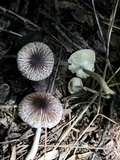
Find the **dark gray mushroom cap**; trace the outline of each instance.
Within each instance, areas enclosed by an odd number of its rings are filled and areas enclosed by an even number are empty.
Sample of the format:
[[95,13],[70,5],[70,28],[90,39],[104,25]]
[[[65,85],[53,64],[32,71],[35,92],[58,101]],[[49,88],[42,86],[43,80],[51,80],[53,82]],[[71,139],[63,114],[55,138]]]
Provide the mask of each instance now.
[[52,72],[54,64],[54,58],[53,53],[49,47],[45,44],[41,42],[31,42],[33,43],[29,43],[22,47],[20,51],[18,52],[17,57],[17,62],[18,68],[23,76],[24,76],[29,79],[34,81],[38,81],[44,79],[49,76]]
[[63,108],[61,103],[60,103],[58,99],[55,98],[55,97],[48,93],[40,92],[36,92],[28,95],[24,98],[23,99],[18,106],[18,113],[22,120],[34,128],[44,127],[51,128],[58,124],[60,121],[62,117],[63,112]]

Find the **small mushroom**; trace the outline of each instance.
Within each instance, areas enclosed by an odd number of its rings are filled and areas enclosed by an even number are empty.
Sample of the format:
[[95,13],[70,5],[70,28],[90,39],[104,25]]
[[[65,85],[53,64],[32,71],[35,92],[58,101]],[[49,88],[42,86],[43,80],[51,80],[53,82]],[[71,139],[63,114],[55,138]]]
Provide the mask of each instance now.
[[28,95],[24,98],[23,99],[18,106],[18,114],[24,122],[25,122],[34,128],[38,129],[36,131],[36,132],[33,144],[30,151],[27,156],[25,160],[32,160],[35,156],[37,152],[38,148],[39,140],[41,132],[41,129],[42,127],[49,128],[49,129],[57,125],[60,121],[62,117],[63,112],[63,108],[61,103],[53,96],[49,93],[40,92],[36,92]]
[[76,73],[77,76],[81,78],[86,78],[90,76],[97,80],[100,85],[106,94],[115,94],[115,92],[109,88],[106,82],[105,81],[99,74],[95,73],[94,72],[95,55],[95,52],[93,50],[89,49],[81,49],[83,50],[79,50],[75,52],[69,57],[68,62],[70,65],[69,64],[68,68],[72,73]]
[[68,89],[71,94],[79,93],[79,92],[83,90],[86,91],[90,92],[94,94],[97,94],[98,92],[90,88],[84,86],[81,79],[77,77],[73,77],[72,80],[71,78],[68,84]]
[[37,81],[42,80],[49,76],[52,72],[54,64],[54,58],[53,53],[49,47],[45,44],[41,42],[32,42],[27,44],[21,48],[17,55],[17,62],[18,68],[23,76],[24,76],[28,79],[33,81]]
[[83,91],[83,84],[81,79],[77,77],[73,77],[69,82],[68,85],[68,89],[71,94],[77,93],[81,91],[82,89]]

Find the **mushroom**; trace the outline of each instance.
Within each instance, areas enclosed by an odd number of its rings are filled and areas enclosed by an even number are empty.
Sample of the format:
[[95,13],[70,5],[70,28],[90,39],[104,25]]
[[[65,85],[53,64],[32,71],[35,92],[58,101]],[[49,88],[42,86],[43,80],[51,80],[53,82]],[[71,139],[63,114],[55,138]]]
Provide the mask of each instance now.
[[81,79],[77,77],[73,77],[72,80],[71,78],[68,84],[68,89],[71,94],[74,94],[79,92],[83,90],[86,91],[90,92],[94,94],[97,94],[98,92],[94,90],[83,85],[82,80]]
[[68,85],[68,89],[71,94],[77,93],[81,91],[82,89],[83,91],[83,84],[81,79],[77,77],[73,77],[69,82]]
[[18,106],[18,114],[24,122],[25,122],[34,128],[36,128],[36,132],[33,144],[25,160],[32,160],[35,156],[37,152],[38,148],[39,140],[41,132],[41,129],[42,127],[49,128],[49,129],[57,125],[60,121],[62,117],[63,112],[63,108],[61,103],[53,96],[49,93],[39,92],[36,92],[32,93],[23,98],[23,99]]
[[115,92],[109,88],[106,82],[105,81],[99,74],[95,73],[94,72],[95,55],[95,52],[93,50],[89,49],[81,49],[83,50],[79,50],[75,52],[69,57],[68,61],[69,65],[68,68],[72,73],[76,73],[77,76],[81,78],[86,78],[90,76],[97,80],[100,85],[106,94],[115,94]]
[[41,42],[32,42],[27,44],[21,48],[17,55],[17,62],[18,68],[23,76],[24,76],[28,79],[33,81],[37,81],[42,80],[49,76],[52,72],[54,64],[54,58],[53,53],[49,47],[45,44]]
[[95,55],[95,52],[93,50],[89,49],[81,49],[83,50],[79,50],[75,52],[69,57],[68,62],[70,64],[68,68],[72,73],[76,73],[77,76],[81,78],[86,78],[90,76],[84,72],[83,69],[83,68],[87,69],[91,71],[94,71]]

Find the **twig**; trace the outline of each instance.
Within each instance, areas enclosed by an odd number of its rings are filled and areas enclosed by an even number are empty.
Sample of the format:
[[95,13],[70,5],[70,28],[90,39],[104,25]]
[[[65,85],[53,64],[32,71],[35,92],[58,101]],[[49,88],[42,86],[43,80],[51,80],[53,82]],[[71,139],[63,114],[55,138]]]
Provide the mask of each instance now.
[[41,28],[37,25],[27,19],[26,19],[15,13],[10,10],[5,8],[1,6],[0,5],[0,10],[3,10],[1,11],[7,12],[17,17],[26,23],[30,24],[39,30],[41,30]]
[[45,160],[46,156],[46,154],[47,150],[46,152],[47,144],[47,128],[45,128],[45,137],[44,150],[44,160]]
[[69,133],[76,124],[79,120],[80,121],[83,116],[90,106],[95,100],[97,97],[96,95],[86,107],[78,116],[71,125],[71,126],[67,128],[67,129],[60,138],[57,144],[55,145],[54,150],[58,149],[57,148],[64,139]]
[[1,31],[7,32],[20,37],[24,37],[22,35],[12,31],[2,28],[0,28]]
[[[107,119],[108,119],[110,123],[111,120],[112,123],[119,124],[117,123],[111,119],[101,114],[99,114],[99,111],[96,115],[87,127],[79,137],[75,142],[73,145],[74,147],[75,144],[76,146],[78,142],[81,138],[87,131],[96,119],[98,116],[102,116]],[[71,150],[75,148],[76,147],[71,148],[73,147],[71,147],[66,151],[67,153],[64,158],[64,160],[66,160],[67,157],[71,151]],[[100,145],[98,145],[97,148],[101,148],[100,147]],[[99,110],[99,105],[98,107],[98,112]],[[102,137],[103,137],[103,136],[102,135]],[[100,142],[100,144],[101,144],[101,143]],[[78,148],[79,148],[79,147],[78,146]],[[96,150],[97,150],[97,149],[96,148]],[[99,150],[100,149],[98,149],[98,150]]]
[[61,53],[61,51],[59,57],[58,61],[55,72],[53,80],[52,85],[50,89],[50,93],[52,94],[55,82],[55,81],[57,74],[60,63]]
[[32,25],[34,27],[39,31],[41,30],[44,31],[49,35],[60,44],[67,50],[72,53],[73,52],[60,41],[55,37],[49,33],[49,32],[44,29],[43,29],[34,23],[27,19],[13,12],[12,11],[1,6],[0,5],[0,10],[4,11],[2,12],[7,12],[11,14],[12,15],[13,15],[23,21],[24,23]]
[[[110,122],[111,121],[116,124],[118,124],[109,118],[103,115],[99,114],[99,115],[103,116],[103,117],[108,119],[108,121],[105,128],[100,140],[98,145],[97,146],[98,149],[103,143],[103,140],[106,134],[107,128]],[[93,154],[91,160],[94,160],[96,155],[96,152],[99,150],[96,150]],[[114,102],[113,100],[111,106],[115,105],[114,104],[113,102]]]
[[104,52],[106,52],[106,46],[105,41],[102,30],[100,26],[99,20],[97,14],[95,7],[95,5],[94,0],[92,0],[92,3],[95,16],[98,27],[102,40],[104,49]]
[[[55,23],[53,24],[56,24],[58,26],[67,33],[68,33],[68,35],[72,36],[74,39],[75,36],[64,26],[58,21],[47,14],[44,14],[46,13],[40,10],[39,13],[40,13],[48,18],[52,21]],[[74,42],[78,45],[79,45],[78,41],[74,40]],[[81,40],[80,42],[85,45],[84,43],[86,42],[83,43],[81,42],[85,40]],[[81,38],[82,38],[82,37],[81,36]]]
[[106,74],[108,65],[110,64],[109,59],[109,46],[111,38],[112,31],[115,18],[118,5],[119,1],[120,0],[115,0],[114,3],[111,16],[110,19],[108,31],[107,45],[106,58],[106,64],[104,69],[103,78],[105,79]]
[[22,140],[18,139],[11,139],[13,140],[9,140],[1,142],[0,141],[0,145],[3,144],[9,144],[15,142],[20,142]]
[[120,70],[120,66],[109,79],[107,82],[107,84],[111,81]]
[[[79,149],[83,149],[96,150],[111,150],[109,148],[101,147],[91,147],[93,146],[89,147],[91,146],[85,146],[87,145],[83,146],[85,145],[80,146],[79,144],[73,145],[75,144],[70,144],[66,145],[59,145],[58,148],[73,148],[73,149],[77,147]],[[54,145],[47,145],[47,147],[54,147]],[[42,145],[42,144],[38,146],[43,147],[44,147],[44,144]],[[116,151],[120,152],[120,150],[114,149]]]
[[[120,30],[120,27],[113,25],[113,28],[119,30]],[[102,22],[103,23],[107,25],[109,25],[108,22],[104,21],[103,19]]]
[[82,47],[81,46],[77,44],[68,37],[56,23],[55,25],[54,25],[56,29],[61,35],[63,37],[70,43],[78,49],[82,49]]

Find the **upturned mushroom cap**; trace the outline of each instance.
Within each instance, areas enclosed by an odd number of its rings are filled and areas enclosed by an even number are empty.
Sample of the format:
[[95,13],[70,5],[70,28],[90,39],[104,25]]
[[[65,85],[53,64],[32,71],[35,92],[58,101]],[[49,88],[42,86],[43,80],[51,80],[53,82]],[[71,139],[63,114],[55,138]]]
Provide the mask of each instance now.
[[62,117],[63,112],[63,108],[61,103],[55,97],[48,93],[40,92],[36,92],[28,95],[24,98],[23,99],[18,106],[18,113],[22,120],[34,128],[38,128],[43,127],[51,128],[58,124],[60,121]]
[[81,79],[77,77],[73,77],[69,82],[68,85],[68,89],[71,94],[77,93],[81,91],[83,88],[83,84]]
[[18,68],[23,76],[24,76],[28,79],[32,80],[33,81],[38,81],[44,79],[49,76],[52,72],[54,64],[54,58],[53,53],[49,47],[45,44],[41,42],[31,42],[33,43],[29,43],[22,47],[20,51],[18,52],[17,57],[17,62]]
[[83,50],[79,50],[75,52],[69,57],[68,62],[70,64],[68,68],[72,73],[76,73],[77,76],[81,78],[87,78],[89,75],[85,73],[82,69],[84,68],[90,70],[90,71],[94,71],[95,56],[95,52],[93,50],[89,49],[81,49]]

